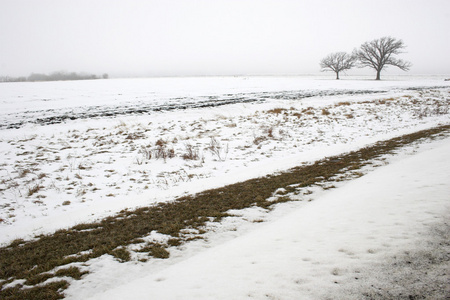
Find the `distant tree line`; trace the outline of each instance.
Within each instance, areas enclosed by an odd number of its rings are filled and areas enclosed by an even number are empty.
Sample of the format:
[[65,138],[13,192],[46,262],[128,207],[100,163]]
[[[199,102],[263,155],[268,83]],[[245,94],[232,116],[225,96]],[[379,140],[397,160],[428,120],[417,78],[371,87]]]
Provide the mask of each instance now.
[[0,82],[24,82],[47,81],[55,81],[76,80],[81,80],[102,79],[100,78],[106,79],[110,77],[106,73],[101,76],[90,74],[70,72],[54,72],[50,74],[32,73],[27,77],[20,77],[0,76]]
[[332,53],[321,60],[320,65],[323,71],[332,71],[336,73],[336,79],[339,79],[339,73],[352,68],[355,66],[360,67],[370,67],[376,71],[376,80],[380,80],[381,76],[381,71],[389,66],[394,66],[404,71],[408,71],[411,67],[411,63],[397,58],[394,56],[403,53],[402,50],[406,47],[402,40],[390,37],[382,37],[382,38],[367,42],[361,45],[359,49],[355,49],[352,54],[341,52]]

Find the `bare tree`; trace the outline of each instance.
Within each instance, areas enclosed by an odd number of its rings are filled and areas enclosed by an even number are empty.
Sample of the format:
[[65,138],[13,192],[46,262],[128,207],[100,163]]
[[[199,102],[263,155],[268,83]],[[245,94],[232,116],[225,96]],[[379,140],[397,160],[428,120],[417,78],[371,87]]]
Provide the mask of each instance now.
[[338,52],[330,54],[328,56],[321,60],[320,65],[322,69],[321,71],[334,71],[336,74],[336,79],[339,79],[339,72],[350,69],[355,66],[356,58],[352,55],[349,54],[345,52]]
[[362,44],[359,50],[355,50],[354,54],[358,59],[361,67],[371,67],[377,71],[376,80],[380,80],[380,75],[382,70],[389,65],[397,67],[404,71],[408,71],[412,64],[411,63],[394,57],[393,56],[404,52],[400,51],[405,48],[403,41],[390,37],[384,37]]

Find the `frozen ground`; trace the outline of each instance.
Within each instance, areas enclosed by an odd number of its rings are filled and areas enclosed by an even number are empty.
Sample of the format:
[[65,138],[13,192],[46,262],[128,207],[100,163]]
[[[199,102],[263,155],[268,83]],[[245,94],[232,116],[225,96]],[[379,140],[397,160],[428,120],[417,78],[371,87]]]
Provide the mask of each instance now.
[[62,82],[13,83],[5,86],[2,97],[2,119],[0,123],[0,128],[19,128],[29,123],[40,124],[53,124],[76,119],[90,119],[98,117],[114,117],[132,114],[143,114],[159,111],[193,108],[212,107],[238,103],[263,102],[267,99],[300,99],[317,96],[344,95],[379,93],[395,90],[408,89],[414,89],[438,85],[441,86],[442,77],[431,77],[418,79],[413,77],[404,80],[394,77],[387,81],[380,84],[372,81],[335,81],[325,80],[318,77],[313,80],[295,77],[206,77],[204,78],[178,78],[126,79],[102,81]]
[[[450,83],[440,78],[394,78],[379,82],[368,80],[340,80],[267,77],[237,78],[180,78],[0,84],[0,243],[5,244],[17,238],[25,238],[108,216],[126,208],[138,207],[272,173],[357,149],[378,141],[449,123]],[[311,196],[312,202],[295,202],[282,205],[270,214],[257,209],[235,212],[241,218],[228,218],[209,233],[207,239],[171,249],[171,259],[119,264],[107,255],[79,267],[92,271],[81,280],[73,282],[66,294],[76,299],[97,298],[123,299],[143,296],[172,299],[215,298],[289,298],[293,295],[315,298],[356,293],[355,277],[370,283],[368,268],[383,274],[386,266],[374,264],[422,244],[429,228],[448,218],[449,172],[449,138],[440,141],[406,148],[393,163],[330,192],[318,189]],[[164,238],[153,232],[151,238]]]
[[[441,78],[400,78],[378,82],[371,80],[340,80],[267,77],[237,78],[178,78],[106,80],[74,82],[10,83],[0,84],[2,124],[22,124],[16,128],[3,127],[0,131],[0,243],[6,243],[17,238],[24,238],[106,216],[124,209],[172,199],[184,193],[192,193],[283,170],[329,156],[356,149],[379,140],[449,123],[449,96],[450,84]],[[130,112],[90,118],[79,118],[83,111],[100,112],[112,107],[117,111],[127,107],[161,107],[169,103],[173,109],[140,113]],[[224,99],[235,99],[236,103],[213,107],[183,107],[187,103],[200,103],[205,100],[220,102]],[[70,116],[58,124],[33,123],[37,118],[44,119],[54,115]]]
[[440,141],[415,146],[396,157],[390,164],[315,198],[313,202],[283,204],[268,217],[265,222],[249,225],[244,229],[240,226],[234,231],[210,234],[210,239],[189,244],[181,249],[172,249],[170,258],[166,260],[155,259],[145,264],[135,262],[119,263],[106,255],[91,262],[88,268],[92,273],[81,280],[74,282],[66,292],[68,299],[424,299],[444,299],[450,295],[449,251],[450,175],[450,136]]

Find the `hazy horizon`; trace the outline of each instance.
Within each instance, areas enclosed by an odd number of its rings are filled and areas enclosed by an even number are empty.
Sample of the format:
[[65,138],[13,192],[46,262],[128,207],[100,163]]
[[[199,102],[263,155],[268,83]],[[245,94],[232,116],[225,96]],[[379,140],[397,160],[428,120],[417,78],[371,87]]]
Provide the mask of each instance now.
[[[27,1],[23,0],[1,0],[0,20],[0,76],[27,76],[33,73],[49,73],[61,71],[96,74],[108,73],[110,77],[166,77],[189,76],[289,76],[321,74],[319,63],[321,59],[330,53],[340,51],[350,52],[365,42],[385,36],[391,36],[403,40],[407,48],[399,57],[412,62],[413,66],[408,73],[390,66],[383,74],[440,75],[450,74],[450,42],[447,31],[450,26],[450,2],[442,0],[415,1],[381,0],[376,2],[349,0],[289,1],[250,0],[246,1],[222,0],[213,1],[201,0],[196,1],[156,0],[150,1],[84,0],[78,1],[62,0],[58,1],[46,0]],[[374,70],[354,68],[346,73],[350,75],[373,75]]]

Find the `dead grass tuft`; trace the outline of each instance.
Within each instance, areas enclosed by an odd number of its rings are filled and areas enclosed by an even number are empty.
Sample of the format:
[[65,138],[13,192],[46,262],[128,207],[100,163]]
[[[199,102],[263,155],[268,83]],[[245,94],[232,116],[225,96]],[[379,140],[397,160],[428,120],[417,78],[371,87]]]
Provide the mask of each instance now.
[[30,187],[28,187],[27,194],[27,196],[31,196],[36,193],[43,187],[38,184],[36,184]]
[[70,277],[76,280],[79,280],[85,274],[87,274],[87,272],[81,272],[79,269],[79,268],[73,266],[71,267],[58,270],[55,274],[55,276],[62,277]]
[[131,257],[130,252],[127,250],[123,248],[120,248],[113,250],[109,253],[113,256],[116,257],[119,261],[123,262],[130,261]]
[[328,111],[326,108],[323,108],[322,111],[322,115],[330,115],[329,109]]
[[27,176],[29,174],[33,172],[29,169],[22,169],[18,171],[18,174],[19,178],[23,178]]
[[313,107],[309,107],[307,108],[302,110],[301,113],[303,114],[312,115],[316,114],[314,113],[314,109]]
[[227,157],[229,150],[228,144],[225,145],[225,146],[218,140],[214,137],[211,137],[209,146],[206,148],[215,156],[216,156],[219,161],[225,161]]
[[275,109],[268,110],[267,113],[274,114],[280,114],[288,111],[287,109],[283,108],[273,108]]
[[148,245],[138,251],[139,252],[146,252],[151,256],[157,258],[165,259],[169,258],[170,254],[165,248],[164,246],[159,244],[153,243],[149,243]]
[[199,149],[193,146],[189,143],[186,144],[185,145],[186,151],[182,156],[183,159],[188,160],[196,160],[200,159]]

